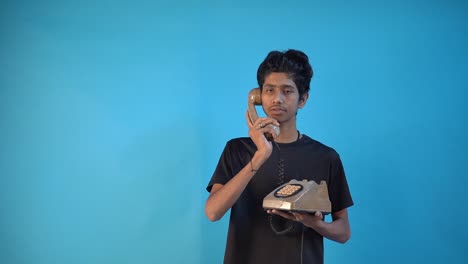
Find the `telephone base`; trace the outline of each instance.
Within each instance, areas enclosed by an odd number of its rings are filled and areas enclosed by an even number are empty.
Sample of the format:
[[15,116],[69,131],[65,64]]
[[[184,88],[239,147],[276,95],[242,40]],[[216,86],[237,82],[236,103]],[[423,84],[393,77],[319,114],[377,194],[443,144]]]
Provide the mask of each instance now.
[[282,185],[274,190],[263,199],[263,209],[273,209],[291,212],[299,212],[314,213],[319,210],[324,215],[331,212],[331,203],[329,199],[327,184],[323,180],[319,185],[313,181],[302,180],[302,181],[292,180]]

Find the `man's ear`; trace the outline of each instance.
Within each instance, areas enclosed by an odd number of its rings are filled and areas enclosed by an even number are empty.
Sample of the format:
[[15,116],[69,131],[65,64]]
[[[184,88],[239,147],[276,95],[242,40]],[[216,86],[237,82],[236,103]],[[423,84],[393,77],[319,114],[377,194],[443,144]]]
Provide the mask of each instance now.
[[303,94],[299,100],[299,104],[298,106],[299,108],[303,108],[305,105],[308,99],[309,95],[310,94],[306,93],[304,94]]

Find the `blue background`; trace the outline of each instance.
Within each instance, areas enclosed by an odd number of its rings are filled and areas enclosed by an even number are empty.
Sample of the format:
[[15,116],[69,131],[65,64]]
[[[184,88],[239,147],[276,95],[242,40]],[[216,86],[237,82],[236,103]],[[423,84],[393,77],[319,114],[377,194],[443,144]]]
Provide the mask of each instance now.
[[214,224],[204,217],[205,188],[227,139],[247,135],[245,116],[247,91],[256,86],[256,69],[270,50],[300,49],[308,54],[315,71],[308,104],[297,116],[300,131],[336,149],[341,154],[355,203],[349,211],[353,235],[346,245],[326,241],[326,263],[464,263],[467,258],[468,230],[466,226],[467,146],[467,111],[468,5],[462,1],[156,1],[4,1],[1,5],[0,76],[0,262],[6,264],[39,263],[221,263],[225,244],[228,215]]

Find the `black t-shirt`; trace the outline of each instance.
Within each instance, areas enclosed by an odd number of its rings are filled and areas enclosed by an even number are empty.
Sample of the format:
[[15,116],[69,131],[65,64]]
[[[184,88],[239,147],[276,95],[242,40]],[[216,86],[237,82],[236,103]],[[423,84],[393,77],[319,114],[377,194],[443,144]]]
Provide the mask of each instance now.
[[[279,143],[273,143],[273,151],[270,157],[259,169],[231,209],[230,219],[224,263],[229,264],[245,264],[254,263],[258,264],[295,263],[323,263],[323,237],[312,229],[296,223],[294,231],[283,235],[275,234],[270,225],[271,220],[262,206],[263,198],[281,184],[293,179],[300,180],[313,180],[317,183],[326,180],[333,213],[353,205],[341,160],[336,151],[304,135],[297,141],[285,144]],[[236,138],[227,142],[214,173],[207,187],[209,192],[215,183],[225,184],[241,170],[252,158],[256,150],[256,146],[250,138]],[[273,221],[275,225],[282,225],[286,228],[293,223],[275,215]]]

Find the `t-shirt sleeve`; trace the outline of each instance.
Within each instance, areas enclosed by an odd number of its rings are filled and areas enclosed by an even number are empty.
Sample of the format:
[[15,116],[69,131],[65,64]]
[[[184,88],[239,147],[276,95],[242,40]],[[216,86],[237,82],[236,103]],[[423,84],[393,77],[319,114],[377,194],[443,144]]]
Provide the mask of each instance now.
[[213,185],[217,183],[220,184],[226,184],[232,177],[232,157],[230,145],[231,145],[229,141],[225,147],[221,155],[215,170],[213,174],[211,179],[206,188],[207,191],[210,192]]
[[330,166],[331,174],[329,190],[329,195],[332,206],[332,213],[337,212],[341,210],[349,207],[353,205],[354,203],[352,199],[342,162],[338,153],[333,159]]

